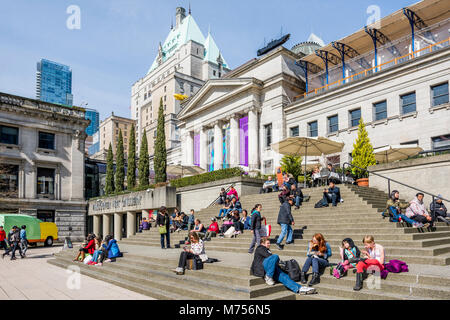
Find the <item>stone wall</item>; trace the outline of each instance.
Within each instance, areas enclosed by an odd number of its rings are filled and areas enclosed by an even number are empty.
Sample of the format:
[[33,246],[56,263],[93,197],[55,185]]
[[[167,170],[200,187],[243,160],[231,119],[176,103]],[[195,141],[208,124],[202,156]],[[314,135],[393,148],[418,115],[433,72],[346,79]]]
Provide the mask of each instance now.
[[221,188],[227,189],[231,185],[233,184],[238,193],[239,197],[251,194],[258,194],[260,189],[264,183],[264,179],[259,179],[244,177],[236,177],[232,178],[217,181],[180,188],[177,188],[177,206],[181,211],[188,212],[191,208],[197,211],[205,208],[213,202],[219,195]]
[[[440,194],[445,198],[450,200],[450,189],[449,185],[450,177],[450,154],[414,159],[378,165],[369,167],[367,170],[395,180],[433,194]],[[391,191],[395,189],[399,190],[401,198],[410,201],[418,191],[405,187],[395,182],[391,182]],[[370,187],[374,187],[387,192],[387,180],[375,175],[370,175],[369,181]],[[431,201],[431,196],[425,195],[425,203],[427,207]]]

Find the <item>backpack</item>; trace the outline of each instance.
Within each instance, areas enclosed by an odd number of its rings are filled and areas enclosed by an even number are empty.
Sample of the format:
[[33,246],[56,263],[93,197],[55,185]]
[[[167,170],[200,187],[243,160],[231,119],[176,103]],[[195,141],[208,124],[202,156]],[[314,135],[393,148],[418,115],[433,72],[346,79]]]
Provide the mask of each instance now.
[[298,263],[295,259],[291,259],[291,260],[286,261],[286,266],[285,268],[286,272],[292,280],[297,282],[298,281],[300,280],[300,271],[301,273],[300,267]]
[[405,262],[398,260],[390,260],[388,264],[385,266],[388,271],[394,273],[408,272],[408,266]]
[[321,200],[320,200],[315,204],[314,208],[316,208],[327,207],[328,205],[328,203],[325,204],[322,198]]

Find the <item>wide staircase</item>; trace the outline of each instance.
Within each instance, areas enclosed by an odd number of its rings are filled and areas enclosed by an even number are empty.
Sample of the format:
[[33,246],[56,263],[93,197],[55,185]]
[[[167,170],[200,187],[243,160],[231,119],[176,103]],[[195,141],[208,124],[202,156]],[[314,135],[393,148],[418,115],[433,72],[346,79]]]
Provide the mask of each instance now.
[[[271,250],[284,260],[294,258],[302,265],[305,259],[308,243],[316,232],[320,232],[331,245],[333,252],[330,263],[339,263],[339,249],[342,239],[350,236],[361,249],[363,236],[370,234],[374,236],[377,243],[383,245],[386,251],[386,261],[393,259],[404,260],[410,267],[410,272],[399,274],[389,274],[387,279],[381,281],[381,287],[373,290],[370,281],[365,281],[363,290],[356,292],[352,290],[356,276],[351,272],[345,277],[338,280],[331,276],[328,267],[321,277],[321,283],[315,286],[319,294],[304,296],[295,295],[280,284],[273,286],[267,286],[263,279],[248,275],[252,257],[248,252],[252,236],[249,230],[234,238],[215,238],[205,243],[206,251],[209,257],[218,258],[221,262],[205,265],[203,270],[186,272],[185,276],[179,276],[171,271],[177,264],[180,249],[160,250],[160,236],[155,228],[120,241],[121,248],[125,248],[124,258],[100,267],[96,267],[79,264],[82,273],[158,299],[361,299],[450,299],[450,227],[440,222],[433,228],[418,228],[408,227],[400,223],[392,223],[380,216],[386,204],[387,194],[374,188],[362,188],[354,186],[340,185],[343,202],[336,207],[314,208],[314,204],[322,197],[322,188],[303,189],[304,194],[310,196],[310,200],[304,203],[299,210],[292,210],[295,221],[294,232],[294,244],[287,245],[282,252],[272,245]],[[280,226],[276,223],[280,204],[275,193],[244,196],[240,199],[243,207],[250,211],[257,202],[263,205],[262,214],[272,226],[272,242],[277,238],[281,230]],[[50,263],[63,267],[70,265],[75,252],[66,250],[57,254],[55,259],[49,260]],[[207,226],[210,222],[210,218],[218,215],[219,207],[214,206],[197,212],[196,216]],[[171,233],[171,247],[185,239],[187,231]]]

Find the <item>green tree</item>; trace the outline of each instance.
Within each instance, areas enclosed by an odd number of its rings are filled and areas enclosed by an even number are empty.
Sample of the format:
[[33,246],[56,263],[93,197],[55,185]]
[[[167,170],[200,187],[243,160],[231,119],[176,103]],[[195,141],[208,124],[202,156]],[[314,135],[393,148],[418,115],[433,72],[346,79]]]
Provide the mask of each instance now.
[[283,173],[284,172],[292,174],[295,180],[298,181],[298,177],[302,174],[302,170],[301,165],[302,161],[302,157],[300,156],[284,155],[280,162]]
[[144,130],[141,141],[140,152],[138,167],[138,174],[139,186],[141,187],[148,186],[149,184],[149,165],[148,144],[147,137],[145,129]]
[[115,189],[114,180],[114,159],[111,142],[109,145],[107,157],[106,181],[105,184],[105,194],[108,195],[113,194]]
[[135,174],[136,168],[136,150],[135,133],[135,129],[134,125],[132,125],[129,138],[128,153],[127,174],[127,189],[129,190],[133,189],[136,185],[136,178]]
[[[352,158],[352,165],[356,166],[360,168],[365,169],[370,166],[376,164],[375,156],[373,151],[373,147],[371,144],[362,118],[360,118],[358,129],[358,135],[356,140],[353,145]],[[352,172],[356,177],[357,179],[362,178],[367,178],[368,176],[367,171],[356,168],[353,168]]]
[[155,141],[154,165],[155,175],[155,183],[166,182],[167,178],[166,170],[167,168],[167,155],[166,148],[165,127],[164,129],[165,119],[163,105],[163,101],[161,97],[160,104],[158,113],[157,134]]
[[119,192],[124,190],[125,171],[124,166],[124,150],[123,141],[122,130],[119,131],[119,136],[116,148],[116,162],[115,183],[115,188],[116,192]]

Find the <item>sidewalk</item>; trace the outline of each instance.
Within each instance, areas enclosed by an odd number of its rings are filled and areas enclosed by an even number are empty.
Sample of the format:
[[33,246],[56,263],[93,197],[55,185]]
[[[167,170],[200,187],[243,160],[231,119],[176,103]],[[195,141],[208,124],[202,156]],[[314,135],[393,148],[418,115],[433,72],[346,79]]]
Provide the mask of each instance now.
[[118,299],[123,300],[154,300],[151,298],[125,289],[111,284],[82,275],[80,275],[80,289],[71,289],[66,285],[71,273],[67,270],[48,264],[47,260],[51,258],[53,254],[62,250],[62,246],[29,248],[27,252],[27,258],[21,259],[17,252],[18,259],[12,262],[7,255],[3,260],[0,257],[0,300],[29,300],[33,299],[56,300],[114,300]]

